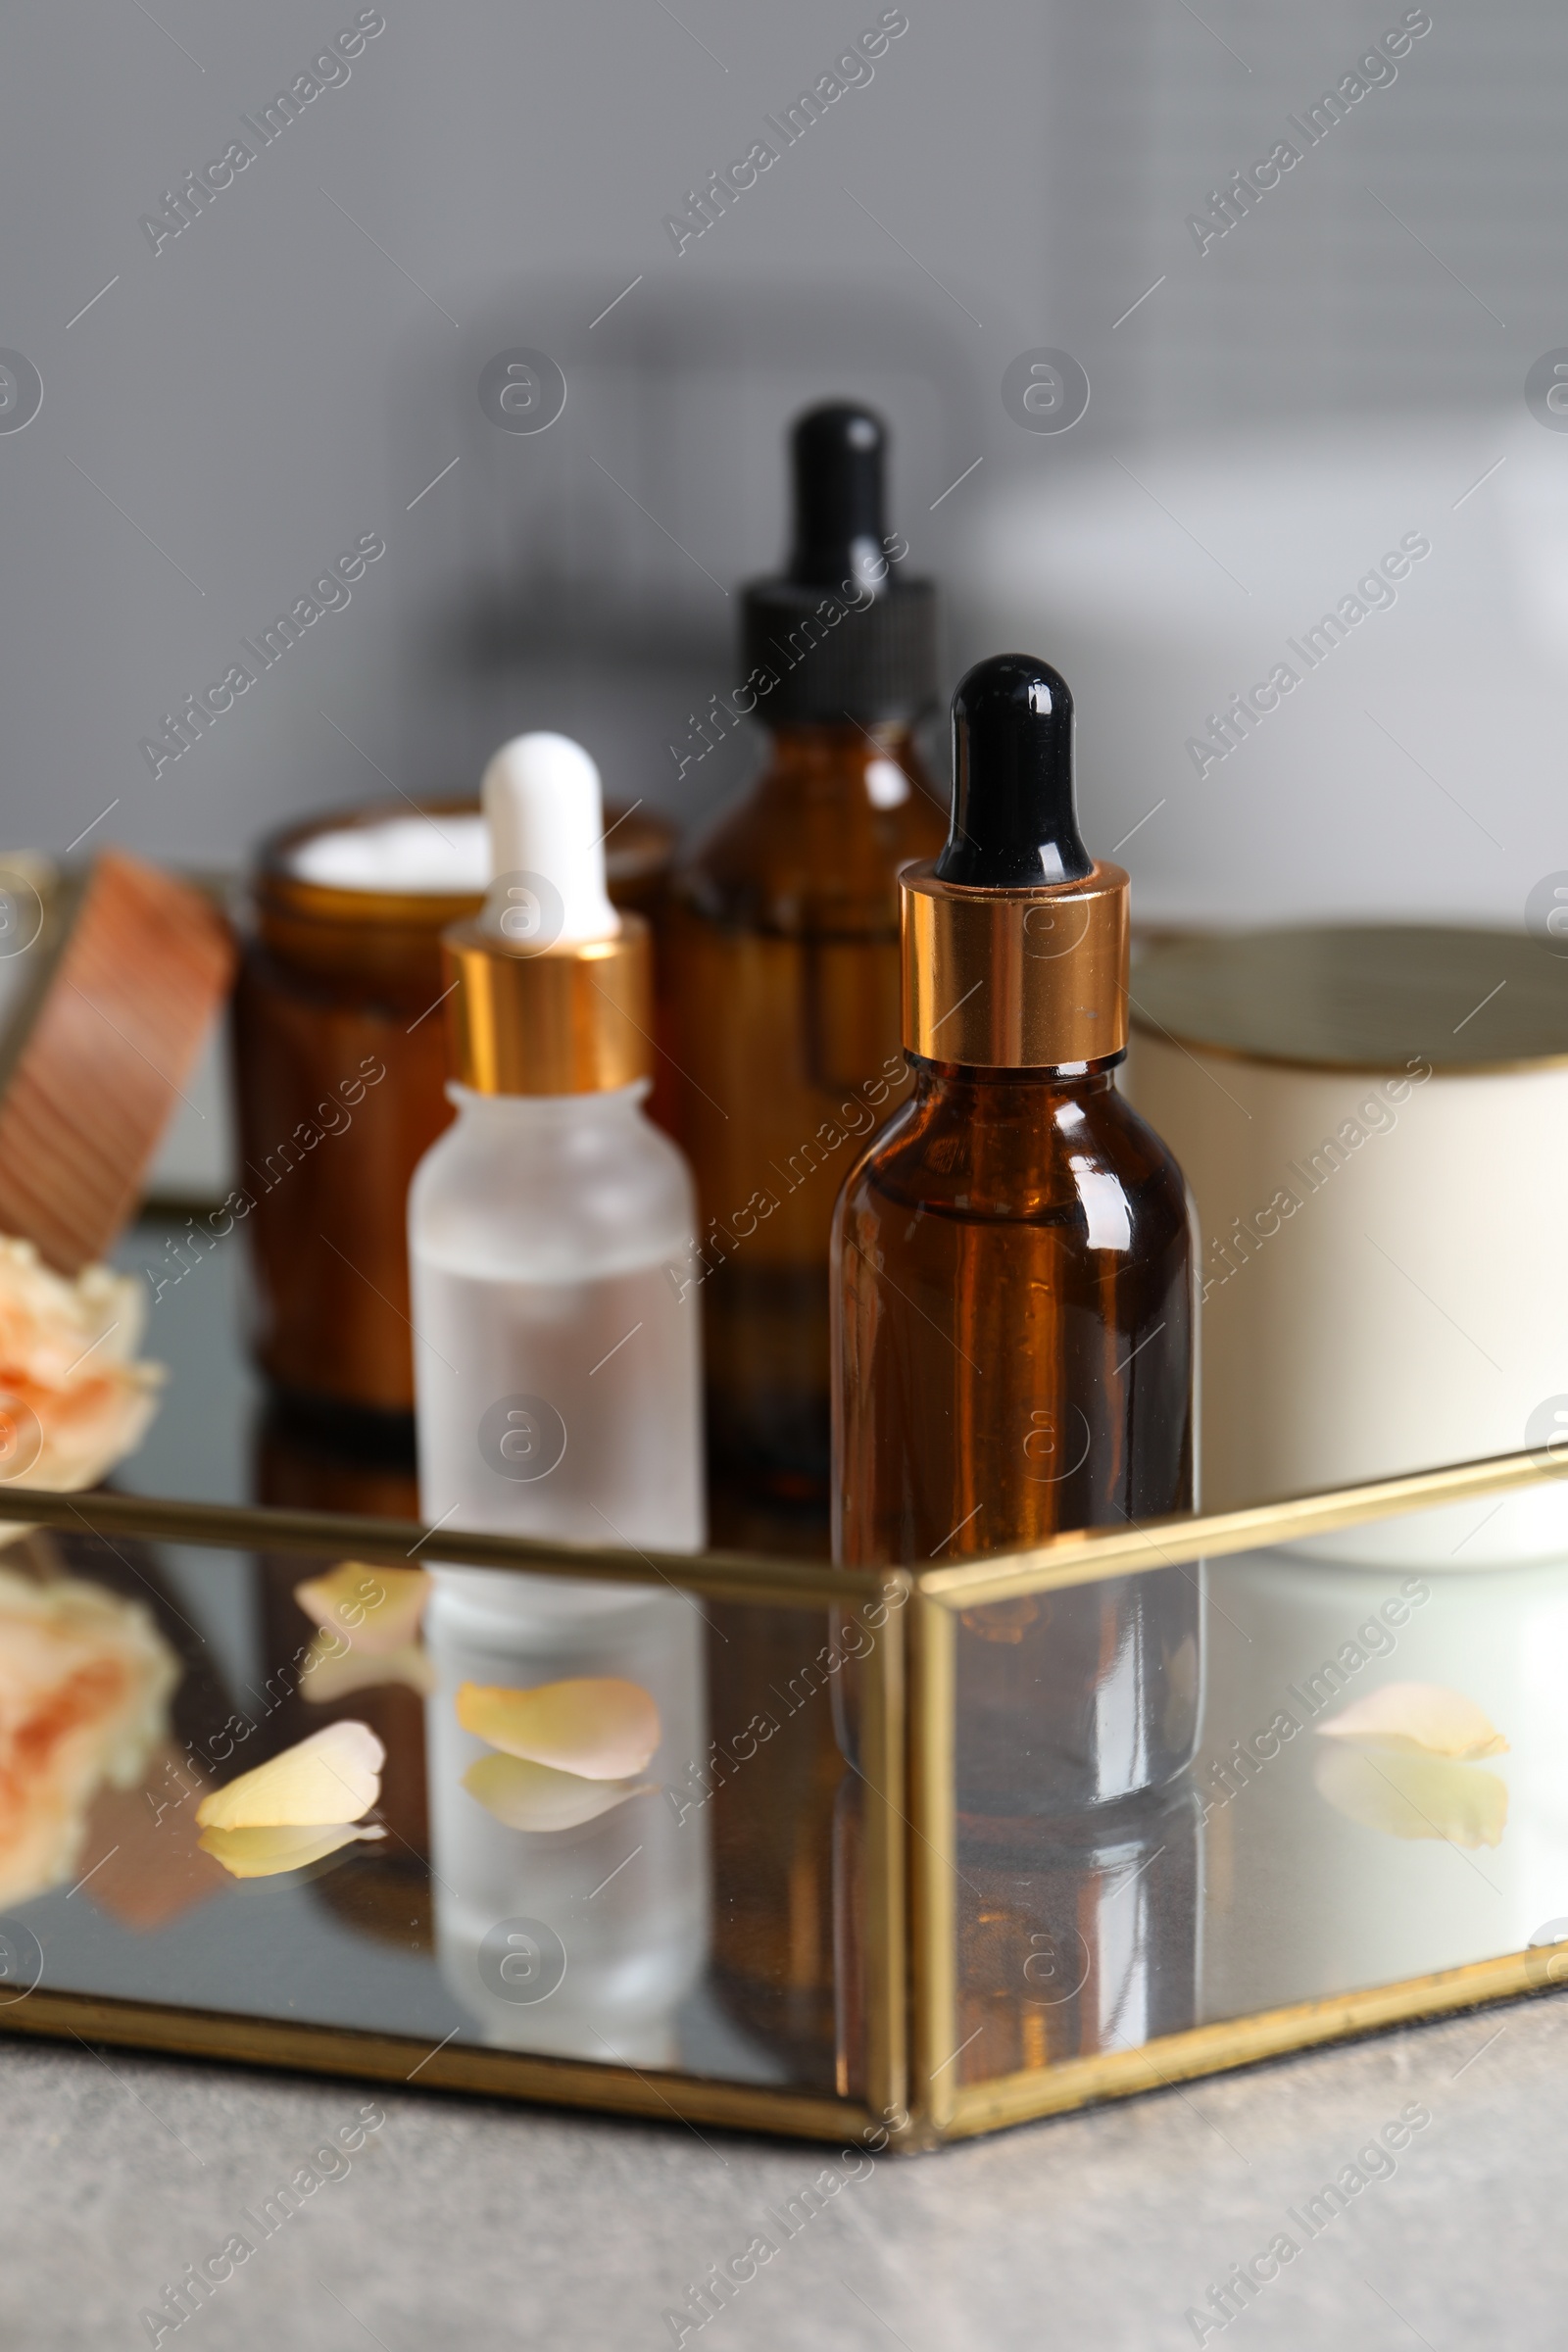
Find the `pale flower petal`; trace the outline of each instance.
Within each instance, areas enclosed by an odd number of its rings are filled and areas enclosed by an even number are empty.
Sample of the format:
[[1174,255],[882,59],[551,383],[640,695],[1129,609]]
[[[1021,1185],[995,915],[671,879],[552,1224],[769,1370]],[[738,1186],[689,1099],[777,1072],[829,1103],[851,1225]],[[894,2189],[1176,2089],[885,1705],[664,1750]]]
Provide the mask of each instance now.
[[293,1596],[303,1612],[320,1627],[334,1631],[360,1650],[378,1655],[398,1651],[416,1641],[420,1620],[431,1590],[431,1580],[426,1570],[382,1567],[346,1559],[324,1575],[298,1584]]
[[658,1707],[650,1692],[638,1684],[615,1678],[583,1678],[520,1689],[463,1684],[456,1696],[456,1711],[461,1726],[508,1754],[591,1780],[610,1782],[633,1777],[645,1769],[660,1744],[662,1730]]
[[323,1629],[317,1634],[301,1667],[300,1693],[308,1703],[327,1704],[362,1690],[400,1684],[426,1697],[436,1687],[436,1672],[426,1652],[414,1642],[392,1652],[368,1651],[357,1641],[352,1647],[344,1646],[333,1630]]
[[349,1823],[320,1827],[255,1827],[204,1829],[198,1842],[201,1848],[237,1879],[272,1877],[308,1866],[356,1840],[382,1838],[387,1833],[379,1826]]
[[1444,1839],[1463,1848],[1499,1845],[1507,1819],[1508,1789],[1499,1777],[1473,1765],[1421,1754],[1375,1753],[1345,1744],[1321,1751],[1315,1759],[1314,1776],[1319,1791],[1336,1810],[1363,1826],[1402,1839]]
[[1391,1683],[1354,1700],[1332,1719],[1315,1727],[1318,1735],[1395,1752],[1472,1761],[1508,1751],[1508,1744],[1474,1701],[1455,1690],[1435,1684]]
[[590,1780],[511,1755],[493,1752],[477,1760],[463,1776],[463,1786],[501,1822],[514,1830],[547,1833],[570,1829],[592,1821],[634,1796],[649,1791],[653,1785],[624,1781]]
[[299,1828],[342,1824],[357,1820],[378,1802],[385,1750],[381,1741],[363,1721],[345,1720],[331,1724],[203,1798],[196,1815],[200,1827],[228,1830],[272,1827]]

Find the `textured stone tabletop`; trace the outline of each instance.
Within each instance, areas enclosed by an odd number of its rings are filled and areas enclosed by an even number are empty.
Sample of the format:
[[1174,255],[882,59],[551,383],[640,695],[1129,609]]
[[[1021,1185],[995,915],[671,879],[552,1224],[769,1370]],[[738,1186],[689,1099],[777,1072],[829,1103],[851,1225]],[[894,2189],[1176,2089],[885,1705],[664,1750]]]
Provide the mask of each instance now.
[[[653,2352],[677,2340],[666,2312],[761,2234],[779,2246],[700,2333],[721,2352],[892,2352],[1181,2346],[1234,2335],[1267,2347],[1563,2347],[1568,2265],[1561,2217],[1568,2082],[1568,1999],[1544,1997],[1157,2094],[921,2158],[870,2160],[827,2149],[126,2055],[0,2040],[0,2343],[36,2351],[150,2343],[156,2330],[141,2315],[236,2234],[255,2248],[177,2330],[165,2319],[160,2338],[228,2352],[361,2346],[570,2347],[572,2352]],[[1243,2263],[1266,2275],[1240,2317],[1221,2324],[1207,2298]],[[265,2235],[267,2200],[306,2166],[321,2184]],[[1386,2127],[1422,2112],[1396,2156],[1378,2155]],[[817,2202],[801,2194],[828,2165],[840,2183]],[[1283,2233],[1299,2249],[1284,2262],[1266,2251]]]

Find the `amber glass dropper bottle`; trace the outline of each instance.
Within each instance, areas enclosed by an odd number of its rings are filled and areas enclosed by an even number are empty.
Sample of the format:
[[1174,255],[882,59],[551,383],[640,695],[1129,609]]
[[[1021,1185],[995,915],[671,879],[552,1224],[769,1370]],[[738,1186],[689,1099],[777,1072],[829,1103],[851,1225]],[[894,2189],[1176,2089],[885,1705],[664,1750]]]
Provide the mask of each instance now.
[[[1073,807],[1071,693],[1049,663],[1009,654],[977,664],[954,697],[955,795],[952,830],[939,859],[904,873],[904,1036],[915,1074],[914,1096],[849,1176],[834,1222],[835,1555],[845,1565],[952,1562],[1035,1544],[1059,1531],[1179,1511],[1193,1504],[1195,1297],[1189,1213],[1183,1179],[1169,1152],[1115,1090],[1127,1034],[1128,875],[1084,851]],[[1191,1759],[1200,1686],[1198,1572],[1172,1569],[965,1612],[958,1641],[958,1803],[966,1816],[1004,1820],[1112,1801],[1170,1781]]]
[[825,1505],[828,1474],[828,1247],[833,1200],[851,1156],[908,1091],[899,1033],[899,870],[908,859],[935,855],[946,829],[910,729],[936,700],[932,583],[905,576],[906,542],[887,531],[884,499],[886,427],[868,409],[837,402],[808,411],[793,428],[794,544],[786,576],[751,583],[744,595],[741,708],[770,732],[764,768],[738,805],[724,812],[678,875],[662,947],[675,1133],[695,1170],[704,1224],[691,1271],[703,1298],[710,1453],[720,1471],[739,1472],[753,1493]]
[[[910,730],[937,700],[932,584],[910,578],[906,542],[890,533],[885,511],[886,427],[866,408],[836,402],[802,415],[793,430],[794,537],[785,576],[753,582],[745,591],[736,707],[768,732],[760,774],[701,841],[678,878],[660,940],[672,1127],[696,1172],[703,1219],[685,1280],[704,1310],[712,1540],[744,1548],[826,1555],[828,1547],[828,1253],[832,1201],[850,1160],[909,1091],[900,1035],[899,869],[939,850],[947,827]],[[722,1901],[713,1917],[713,1979],[724,2006],[804,2084],[830,2089],[835,2070],[835,1925],[830,1870],[833,1809],[844,1767],[815,1660],[828,1633],[824,1616],[710,1603],[711,1731],[715,1755],[747,1755],[741,1770],[717,1764],[706,1815]]]

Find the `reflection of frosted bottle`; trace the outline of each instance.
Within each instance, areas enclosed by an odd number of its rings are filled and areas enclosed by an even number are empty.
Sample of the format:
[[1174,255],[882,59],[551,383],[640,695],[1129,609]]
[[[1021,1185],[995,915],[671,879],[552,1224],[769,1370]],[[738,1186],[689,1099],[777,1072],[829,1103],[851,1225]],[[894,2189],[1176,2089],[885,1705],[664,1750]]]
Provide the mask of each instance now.
[[679,1819],[662,1788],[632,1798],[580,1827],[545,1833],[516,1831],[497,1819],[463,1786],[463,1775],[486,1750],[484,1742],[460,1727],[453,1702],[463,1682],[521,1688],[583,1676],[620,1677],[650,1690],[660,1709],[663,1738],[644,1779],[669,1784],[702,1745],[701,1626],[693,1609],[672,1592],[619,1588],[608,1608],[539,1607],[531,1580],[496,1573],[442,1570],[426,1620],[426,1643],[439,1680],[426,1711],[436,1938],[443,1977],[492,2043],[596,2060],[664,2065],[675,2063],[674,2013],[695,1983],[708,1949],[707,1838],[698,1809]]
[[[410,1195],[410,1236],[421,1507],[427,1521],[537,1537],[694,1550],[704,1543],[698,1322],[678,1273],[695,1221],[690,1179],[677,1151],[644,1118],[652,1025],[647,928],[635,914],[617,915],[605,895],[599,776],[587,755],[560,736],[530,735],[503,748],[484,778],[495,879],[483,914],[446,935],[458,1118],[420,1162]],[[442,1681],[429,1719],[432,1855],[444,1966],[497,2039],[601,2057],[628,2032],[644,2050],[701,1963],[706,1936],[706,1859],[699,1838],[651,1836],[611,1890],[592,1891],[638,1840],[657,1800],[642,1797],[577,1832],[517,1833],[487,1815],[457,1778],[478,1750],[451,1717],[460,1680],[517,1685],[611,1672],[649,1685],[662,1712],[665,1758],[702,1752],[698,1614],[674,1592],[441,1569],[426,1634]],[[505,1948],[507,1997],[485,1990],[485,1936],[521,1918],[564,1947],[564,1976],[543,2000],[512,2000],[520,1969],[551,1972],[524,1941]]]

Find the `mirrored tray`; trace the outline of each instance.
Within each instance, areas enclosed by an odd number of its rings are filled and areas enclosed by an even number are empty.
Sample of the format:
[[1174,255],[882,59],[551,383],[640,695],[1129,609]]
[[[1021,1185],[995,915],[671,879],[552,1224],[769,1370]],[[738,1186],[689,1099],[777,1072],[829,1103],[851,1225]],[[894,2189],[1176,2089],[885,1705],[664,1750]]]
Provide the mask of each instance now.
[[[1551,1983],[1568,1974],[1568,1558],[1529,1557],[1530,1494],[1561,1473],[1543,1451],[1230,1515],[1074,1535],[1008,1560],[856,1574],[831,1569],[809,1517],[714,1502],[729,1548],[690,1557],[551,1547],[418,1527],[407,1462],[344,1446],[265,1405],[238,1354],[232,1262],[205,1260],[157,1301],[150,1348],[172,1371],[165,1413],[114,1492],[57,1497],[0,1488],[0,1519],[34,1523],[0,1553],[0,1649],[15,1732],[0,1770],[0,2028],[912,2148]],[[1522,1512],[1519,1565],[1467,1569],[1467,1537],[1496,1510]],[[308,1740],[306,1765],[250,1780],[246,1807],[221,1791]],[[165,1237],[141,1228],[123,1262],[156,1264]]]

